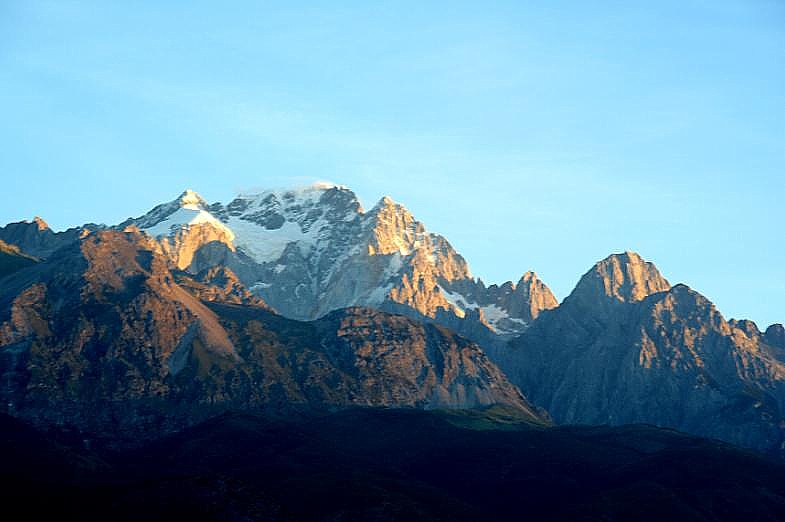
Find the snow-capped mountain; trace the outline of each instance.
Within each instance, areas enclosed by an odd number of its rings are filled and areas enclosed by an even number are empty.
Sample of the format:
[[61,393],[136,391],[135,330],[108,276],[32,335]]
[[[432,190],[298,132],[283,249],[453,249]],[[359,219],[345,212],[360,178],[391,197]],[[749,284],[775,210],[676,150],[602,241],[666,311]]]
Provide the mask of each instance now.
[[526,273],[519,282],[487,287],[472,276],[467,263],[442,236],[430,232],[403,206],[384,196],[371,210],[365,211],[354,192],[343,186],[321,183],[301,188],[240,195],[228,204],[209,204],[195,192],[188,190],[175,200],[158,206],[143,216],[126,221],[121,227],[135,226],[156,240],[177,268],[195,272],[220,264],[230,267],[251,290],[285,316],[303,320],[315,319],[333,310],[357,305],[375,307],[441,323],[473,338],[520,333],[544,309],[554,308],[558,303],[548,288],[531,272]]
[[234,250],[235,234],[218,219],[209,212],[207,202],[192,190],[188,189],[175,200],[158,206],[140,218],[128,220],[118,227],[125,228],[133,226],[142,230],[157,241],[161,252],[172,260],[173,264],[180,269],[186,269],[192,266],[194,254],[204,246],[214,242],[220,243],[230,250]]
[[[94,416],[97,410],[47,402],[73,391],[77,401],[105,397],[106,427],[122,417],[130,427],[144,426],[138,415],[112,412],[118,397],[138,397],[145,409],[153,397],[174,397],[176,404],[233,404],[237,407],[294,403],[338,406],[360,404],[467,407],[495,403],[519,403],[506,378],[559,423],[651,423],[783,455],[785,434],[785,328],[774,324],[762,332],[750,321],[726,321],[710,301],[683,284],[672,286],[653,265],[631,251],[598,261],[559,307],[547,287],[529,271],[518,282],[487,286],[472,276],[467,263],[442,236],[428,232],[403,206],[385,197],[367,212],[347,187],[321,185],[243,195],[226,204],[210,204],[192,191],[113,228],[94,224],[55,233],[40,219],[0,226],[0,239],[9,244],[0,294],[6,324],[0,324],[0,365],[7,385],[0,402],[13,412],[27,411],[34,418],[62,419],[65,411]],[[315,321],[305,324],[269,313],[269,306],[290,317]]]

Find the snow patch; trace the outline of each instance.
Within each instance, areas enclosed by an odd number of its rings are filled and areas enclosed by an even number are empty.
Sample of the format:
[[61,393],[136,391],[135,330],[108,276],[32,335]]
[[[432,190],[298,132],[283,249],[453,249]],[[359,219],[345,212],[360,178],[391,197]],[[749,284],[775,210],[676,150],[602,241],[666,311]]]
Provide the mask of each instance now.
[[486,322],[500,335],[520,333],[529,325],[523,319],[510,317],[506,311],[494,304],[492,304],[481,308],[483,312]]
[[383,277],[385,281],[394,275],[399,273],[403,267],[403,259],[399,252],[391,255],[388,265],[385,269]]
[[448,303],[455,309],[456,315],[463,318],[468,310],[475,309],[481,310],[484,319],[487,325],[497,333],[501,335],[518,333],[524,329],[528,325],[525,321],[519,318],[513,318],[509,316],[508,312],[495,304],[480,306],[476,303],[468,300],[462,295],[458,293],[450,292],[439,286],[438,288]]
[[156,225],[141,230],[156,238],[169,235],[181,228],[185,228],[196,225],[208,224],[225,233],[231,242],[235,239],[235,235],[233,231],[209,213],[190,203],[178,209]]
[[269,230],[254,223],[237,218],[230,218],[228,224],[231,229],[236,231],[237,238],[235,245],[256,261],[260,263],[269,263],[279,259],[289,243],[299,243],[301,248],[314,245],[314,228],[307,234],[303,232],[299,224],[287,220],[279,229]]
[[438,288],[447,302],[455,309],[456,315],[461,318],[465,317],[466,310],[475,308],[479,308],[477,304],[469,301],[462,295],[458,293],[449,292],[439,285]]
[[509,319],[508,313],[496,305],[492,303],[491,305],[480,307],[487,322],[493,325],[503,319]]

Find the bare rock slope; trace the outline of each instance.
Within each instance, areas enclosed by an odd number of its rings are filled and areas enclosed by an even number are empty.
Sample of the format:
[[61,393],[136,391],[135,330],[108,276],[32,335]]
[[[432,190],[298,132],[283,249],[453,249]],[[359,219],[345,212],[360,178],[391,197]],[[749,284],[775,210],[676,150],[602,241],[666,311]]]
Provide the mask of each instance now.
[[309,324],[277,316],[257,297],[250,295],[225,268],[193,276],[171,272],[169,260],[157,252],[155,241],[137,232],[98,231],[87,235],[46,260],[0,280],[0,408],[6,413],[42,425],[65,425],[91,432],[142,438],[183,427],[227,410],[284,413],[357,406],[405,406],[423,408],[462,408],[504,403],[539,419],[522,395],[474,344],[445,329],[377,311],[357,308],[335,312]]
[[782,454],[785,431],[785,353],[778,335],[782,327],[775,324],[763,335],[751,321],[727,321],[709,300],[683,284],[671,287],[651,263],[630,252],[611,256],[593,266],[559,308],[546,313],[508,347],[495,353],[497,361],[510,377],[535,404],[547,409],[558,423],[605,424],[650,423]]

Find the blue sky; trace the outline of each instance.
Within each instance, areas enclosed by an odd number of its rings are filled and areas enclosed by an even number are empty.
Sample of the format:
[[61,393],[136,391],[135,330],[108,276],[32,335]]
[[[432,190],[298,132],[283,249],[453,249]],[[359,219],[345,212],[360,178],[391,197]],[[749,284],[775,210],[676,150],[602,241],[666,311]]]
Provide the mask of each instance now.
[[256,2],[103,2],[8,0],[0,3],[0,171],[5,189],[0,194],[0,223],[41,216],[57,229],[92,221],[117,223],[193,187],[210,201],[229,201],[237,191],[329,180],[353,187],[368,208],[385,193],[404,204],[432,230],[446,235],[486,282],[503,282],[534,268],[562,299],[592,264],[612,252],[634,250],[656,263],[672,283],[685,282],[714,301],[727,317],[750,318],[762,325],[785,321],[785,5],[778,0],[621,2],[335,2],[311,4]]

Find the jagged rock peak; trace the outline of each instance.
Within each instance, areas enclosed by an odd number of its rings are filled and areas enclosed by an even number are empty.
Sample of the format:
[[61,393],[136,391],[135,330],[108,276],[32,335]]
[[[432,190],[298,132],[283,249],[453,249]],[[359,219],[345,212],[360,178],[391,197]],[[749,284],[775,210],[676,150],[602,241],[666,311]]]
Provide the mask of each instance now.
[[396,203],[390,196],[384,195],[377,203],[372,209],[380,209],[386,207],[399,207],[403,208],[401,204]]
[[542,311],[556,308],[559,304],[555,296],[547,285],[532,271],[527,271],[521,278],[516,286],[515,291],[523,296],[522,302],[529,302],[529,313],[533,321]]
[[782,324],[776,323],[769,326],[765,331],[764,336],[766,343],[772,346],[780,348],[785,349],[785,328]]
[[411,213],[402,205],[395,202],[386,195],[372,208],[367,217],[371,220],[373,237],[370,248],[372,254],[391,254],[396,252],[406,256],[425,244],[427,232],[423,224],[417,221]]
[[385,195],[374,206],[368,214],[371,218],[376,220],[377,222],[387,220],[394,219],[401,220],[407,223],[412,223],[416,221],[412,213],[402,204],[395,201],[390,197]]
[[532,287],[542,283],[542,281],[534,271],[528,271],[522,275],[518,282],[515,286],[516,288],[522,286]]
[[205,199],[191,189],[187,189],[174,200],[157,206],[146,214],[134,219],[129,219],[113,228],[123,231],[140,231],[158,241],[157,251],[165,255],[179,269],[187,269],[191,264],[198,250],[208,244],[214,242],[221,243],[231,250],[235,249],[233,243],[235,237],[233,231],[211,212],[212,208]]
[[183,216],[190,211],[195,214],[208,210],[208,202],[192,189],[187,189],[174,200],[158,205],[144,215],[137,218],[129,219],[117,226],[121,229],[132,224],[137,226],[142,230],[151,228],[163,222],[179,211]]
[[208,206],[208,202],[196,192],[189,188],[187,189],[175,200],[181,208],[185,208],[193,210],[205,210]]
[[351,195],[356,200],[356,195],[346,186],[328,182],[317,182],[312,184],[295,187],[246,191],[238,194],[236,200],[264,200],[272,196],[280,201],[302,199],[317,201],[326,193],[331,192],[337,192]]
[[230,243],[234,238],[234,234],[209,212],[209,203],[193,190],[187,189],[176,199],[168,203],[155,207],[151,212],[135,220],[130,220],[120,226],[124,228],[132,224],[154,237],[170,235],[174,231],[188,226],[209,224],[225,236]]
[[740,320],[732,319],[728,321],[728,322],[731,327],[739,329],[743,331],[747,336],[751,338],[755,338],[760,337],[761,333],[757,326],[755,322],[750,320],[744,319]]
[[592,298],[598,298],[602,297],[623,302],[634,302],[639,301],[652,294],[670,289],[671,285],[660,273],[654,264],[646,261],[635,252],[627,251],[620,254],[614,254],[595,264],[593,268],[583,276],[571,295]]
[[303,231],[311,230],[311,225],[323,217],[332,222],[341,221],[351,221],[364,211],[355,193],[345,186],[322,182],[314,184],[296,188],[272,189],[255,192],[244,192],[239,195],[225,207],[217,204],[210,207],[220,218],[231,225],[238,219],[261,226],[268,230],[277,230],[288,222],[297,224]]
[[40,217],[39,216],[35,216],[32,223],[33,223],[38,226],[38,230],[42,231],[46,230],[50,230],[50,228],[48,224]]

